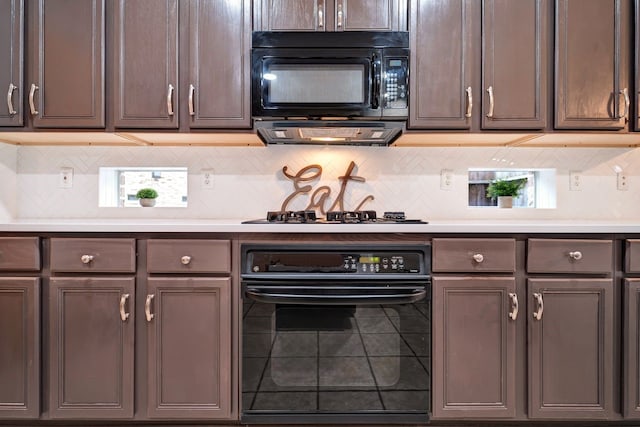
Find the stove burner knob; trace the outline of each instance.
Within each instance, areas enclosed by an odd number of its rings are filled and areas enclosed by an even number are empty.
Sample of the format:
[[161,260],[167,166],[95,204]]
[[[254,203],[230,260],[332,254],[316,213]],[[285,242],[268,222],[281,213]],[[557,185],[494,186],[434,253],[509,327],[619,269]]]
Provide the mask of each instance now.
[[253,271],[254,272],[258,272],[260,271],[260,267],[256,265],[255,266],[254,265],[252,269]]

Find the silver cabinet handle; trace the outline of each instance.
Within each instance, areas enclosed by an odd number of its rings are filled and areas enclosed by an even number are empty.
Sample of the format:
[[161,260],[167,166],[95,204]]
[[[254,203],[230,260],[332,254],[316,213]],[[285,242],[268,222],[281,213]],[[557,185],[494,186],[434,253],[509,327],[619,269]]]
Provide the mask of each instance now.
[[149,322],[153,319],[155,315],[151,313],[151,303],[155,295],[153,294],[148,294],[146,298],[145,305],[145,313],[146,321]]
[[467,110],[465,116],[465,117],[469,118],[472,116],[473,100],[472,89],[469,85],[469,87],[467,87],[465,91],[467,95]]
[[630,106],[630,100],[628,90],[626,87],[619,92],[620,95],[622,95],[625,103],[625,106],[624,113],[619,116],[619,119],[627,119],[628,117],[629,110]]
[[477,253],[472,256],[473,260],[477,263],[481,263],[484,261],[484,257],[483,254],[479,253]]
[[339,2],[337,8],[338,8],[337,15],[337,26],[340,30],[343,26],[343,6],[342,2]]
[[174,86],[170,83],[168,87],[167,100],[167,109],[169,117],[174,115],[173,104],[173,98]]
[[582,259],[583,255],[580,251],[572,251],[568,253],[569,258],[570,258],[574,260],[578,260]]
[[91,263],[94,259],[94,257],[95,256],[86,254],[81,256],[81,261],[83,264],[87,264]]
[[511,309],[509,313],[509,318],[513,320],[516,320],[518,315],[519,305],[518,298],[516,293],[508,293],[508,295],[511,301]]
[[191,260],[191,256],[188,256],[186,255],[181,257],[181,262],[183,265],[187,265],[190,264]]
[[543,297],[541,293],[533,293],[533,297],[536,299],[537,307],[533,314],[533,317],[537,320],[541,320],[542,318],[544,307]]
[[493,118],[494,112],[494,98],[493,87],[491,85],[487,90],[487,91],[489,95],[489,110],[486,116],[488,118]]
[[35,91],[39,89],[40,88],[36,85],[32,83],[29,94],[29,101],[30,111],[33,116],[34,114],[34,116],[38,114],[38,111],[36,109],[34,101]]
[[191,83],[189,87],[188,106],[189,113],[190,117],[195,115],[194,102],[195,86]]
[[319,1],[318,4],[318,26],[319,28],[323,28],[324,26],[324,3],[323,1]]
[[120,317],[123,322],[127,320],[130,314],[125,311],[125,306],[128,299],[130,295],[128,294],[125,294],[121,295],[119,307]]
[[14,115],[18,112],[13,108],[13,91],[19,88],[11,83],[10,83],[8,88],[7,99],[7,103],[9,115]]

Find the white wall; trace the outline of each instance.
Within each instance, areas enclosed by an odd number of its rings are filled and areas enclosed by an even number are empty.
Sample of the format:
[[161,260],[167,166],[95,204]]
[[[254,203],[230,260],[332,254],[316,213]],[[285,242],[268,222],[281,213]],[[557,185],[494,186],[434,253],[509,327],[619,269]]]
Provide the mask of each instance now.
[[[308,164],[320,164],[324,170],[321,179],[309,183],[315,188],[323,185],[331,187],[330,201],[334,200],[340,188],[338,177],[343,175],[351,160],[357,164],[356,175],[366,178],[366,183],[349,183],[345,197],[345,209],[351,209],[368,194],[376,198],[363,207],[379,211],[403,210],[411,217],[430,220],[487,218],[492,219],[640,219],[640,149],[601,148],[413,148],[269,146],[265,147],[23,147],[17,148],[17,206],[12,216],[20,218],[198,218],[215,219],[238,218],[263,218],[267,210],[277,210],[293,189],[292,182],[283,176],[282,167],[288,166],[292,174]],[[98,208],[98,170],[99,166],[186,166],[189,170],[189,208]],[[487,168],[557,168],[557,209],[492,209],[467,207],[467,171],[468,167]],[[74,168],[73,189],[58,188],[58,173],[61,166]],[[622,167],[629,174],[629,191],[616,191],[615,165]],[[569,191],[569,171],[582,170],[584,183],[582,191]],[[440,169],[452,169],[454,173],[453,190],[440,190]],[[201,188],[199,172],[206,167],[214,170],[214,185],[212,189]],[[308,201],[308,197],[298,197],[288,208],[303,209]],[[12,195],[3,191],[2,201],[5,210],[12,211]],[[0,153],[7,152],[11,165],[16,147],[0,145]],[[1,173],[13,179],[10,165]]]
[[0,221],[5,222],[14,218],[17,213],[16,199],[17,193],[16,189],[17,179],[17,159],[18,147],[0,143]]

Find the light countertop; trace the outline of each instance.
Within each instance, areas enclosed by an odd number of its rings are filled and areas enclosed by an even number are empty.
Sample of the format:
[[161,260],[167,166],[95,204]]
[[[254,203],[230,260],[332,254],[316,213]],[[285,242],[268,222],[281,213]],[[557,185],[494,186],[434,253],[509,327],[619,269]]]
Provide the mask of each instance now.
[[426,234],[441,233],[460,233],[464,234],[483,233],[623,233],[640,233],[640,221],[564,220],[463,220],[455,221],[435,220],[425,224],[241,224],[241,219],[219,219],[215,220],[195,219],[191,220],[165,219],[120,219],[24,219],[0,223],[0,232],[27,232],[38,233],[67,232],[90,233],[94,232],[107,233],[158,233],[162,232],[175,233],[422,233]]

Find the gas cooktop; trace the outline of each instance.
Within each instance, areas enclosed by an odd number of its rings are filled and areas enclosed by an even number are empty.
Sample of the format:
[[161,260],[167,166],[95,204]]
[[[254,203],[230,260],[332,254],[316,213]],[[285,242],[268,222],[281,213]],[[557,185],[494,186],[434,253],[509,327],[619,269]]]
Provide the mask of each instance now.
[[244,224],[266,224],[270,223],[277,224],[425,224],[428,222],[418,219],[407,219],[404,212],[399,211],[389,212],[384,212],[383,217],[378,217],[376,212],[371,210],[355,211],[333,211],[327,212],[325,218],[318,218],[315,211],[311,210],[305,210],[301,211],[269,211],[265,219],[250,220],[242,222]]

